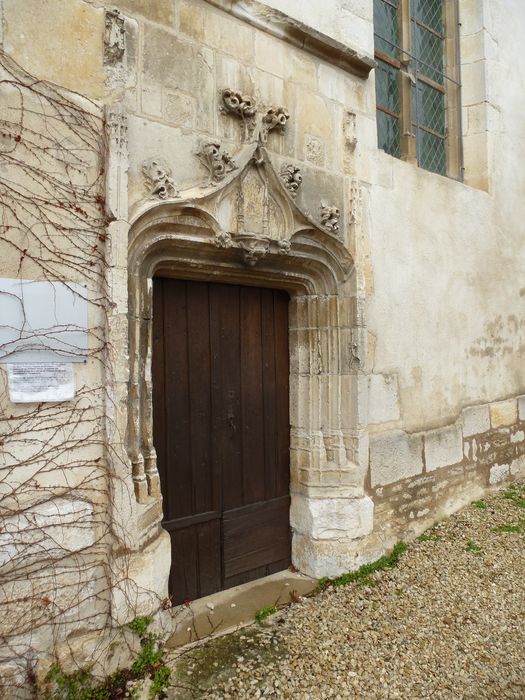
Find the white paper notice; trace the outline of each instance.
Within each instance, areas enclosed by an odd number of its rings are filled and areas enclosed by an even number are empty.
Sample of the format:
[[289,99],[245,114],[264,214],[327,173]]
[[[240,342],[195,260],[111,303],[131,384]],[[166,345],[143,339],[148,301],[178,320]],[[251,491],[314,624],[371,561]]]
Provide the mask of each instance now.
[[72,400],[75,394],[73,363],[25,363],[23,364],[7,364],[8,379],[10,400],[15,403],[52,402]]

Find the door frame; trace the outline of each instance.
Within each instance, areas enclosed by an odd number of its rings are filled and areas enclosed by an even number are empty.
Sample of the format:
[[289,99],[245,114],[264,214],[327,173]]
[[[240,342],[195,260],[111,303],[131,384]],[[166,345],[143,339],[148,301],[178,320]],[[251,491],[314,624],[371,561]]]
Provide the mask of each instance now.
[[[347,509],[358,501],[368,509],[370,499],[364,495],[368,456],[367,432],[360,420],[358,398],[366,379],[361,358],[366,357],[361,298],[351,255],[338,236],[324,230],[300,212],[269,166],[266,174],[273,203],[282,209],[280,228],[274,239],[262,212],[263,231],[236,233],[224,228],[224,201],[238,198],[240,185],[233,177],[225,185],[183,202],[164,202],[146,206],[130,228],[128,266],[129,395],[127,448],[137,503],[149,504],[162,499],[153,443],[151,377],[152,276],[158,276],[282,289],[290,295],[289,319],[290,383],[290,458],[292,561],[300,571],[317,576],[338,546],[344,559],[348,550],[338,524],[323,526],[322,513],[334,512],[344,525]],[[162,513],[147,525],[149,534],[159,530]],[[347,532],[348,542],[355,541],[356,532]]]

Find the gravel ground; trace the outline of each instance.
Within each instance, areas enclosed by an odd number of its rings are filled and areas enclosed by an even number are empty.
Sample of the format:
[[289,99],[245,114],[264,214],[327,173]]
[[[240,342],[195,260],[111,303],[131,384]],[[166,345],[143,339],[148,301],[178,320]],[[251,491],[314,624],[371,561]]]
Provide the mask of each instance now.
[[436,526],[410,545],[395,568],[375,572],[367,581],[332,587],[273,615],[267,622],[212,641],[185,654],[177,663],[177,687],[172,688],[169,697],[175,700],[190,698],[222,699],[289,698],[304,700],[331,698],[437,700],[500,699],[525,700],[525,485],[516,485],[469,506]]

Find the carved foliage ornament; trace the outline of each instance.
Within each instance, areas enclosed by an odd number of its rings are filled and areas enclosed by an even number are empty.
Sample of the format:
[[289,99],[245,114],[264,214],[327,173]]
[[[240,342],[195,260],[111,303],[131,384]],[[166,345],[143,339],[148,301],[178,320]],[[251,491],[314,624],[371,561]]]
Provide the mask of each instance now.
[[125,40],[124,17],[117,8],[105,11],[104,57],[105,64],[114,64],[121,60],[124,54],[125,48]]
[[247,95],[242,95],[241,93],[230,88],[227,88],[222,91],[223,111],[231,114],[241,119],[244,125],[245,138],[248,138],[255,127],[255,118],[257,107],[255,99]]
[[202,163],[208,170],[210,174],[210,179],[212,183],[220,182],[228,172],[234,171],[237,167],[234,160],[230,157],[228,153],[222,150],[220,144],[216,142],[208,142],[203,145],[197,155]]
[[266,143],[268,135],[271,131],[276,130],[281,133],[283,133],[290,115],[285,107],[270,107],[262,119],[262,123],[260,137],[262,142]]
[[[222,111],[230,114],[242,120],[245,128],[245,138],[248,139],[255,128],[256,122],[257,105],[254,98],[231,88],[224,88],[221,93],[223,105],[221,107]],[[262,117],[258,138],[262,143],[266,143],[270,131],[277,130],[283,134],[287,122],[290,116],[286,108],[278,106],[271,106]]]
[[329,231],[336,233],[339,231],[339,209],[335,206],[324,203],[321,203],[321,223],[323,227]]
[[214,240],[215,245],[220,248],[231,248],[233,245],[233,241],[231,235],[227,232],[221,231],[216,234]]
[[292,164],[283,165],[280,174],[281,179],[284,185],[289,192],[291,197],[295,198],[295,197],[303,179],[300,169]]
[[150,198],[167,199],[171,197],[176,197],[178,193],[175,188],[173,180],[171,177],[171,170],[162,158],[152,158],[147,160],[143,163],[142,170],[146,185],[149,191]]

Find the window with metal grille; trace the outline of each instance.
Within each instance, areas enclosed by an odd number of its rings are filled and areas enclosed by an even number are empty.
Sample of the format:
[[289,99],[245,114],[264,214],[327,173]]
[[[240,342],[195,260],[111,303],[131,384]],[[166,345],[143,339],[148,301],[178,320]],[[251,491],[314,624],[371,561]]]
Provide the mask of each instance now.
[[457,0],[374,0],[375,57],[377,62],[376,78],[377,126],[379,148],[392,155],[413,162],[430,171],[457,178],[461,177],[461,162],[458,39]]

